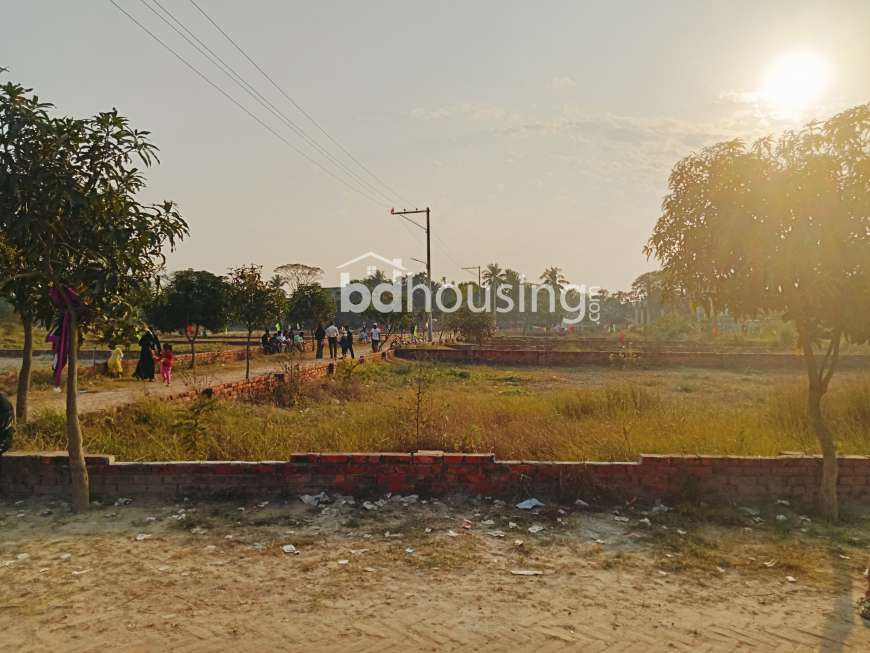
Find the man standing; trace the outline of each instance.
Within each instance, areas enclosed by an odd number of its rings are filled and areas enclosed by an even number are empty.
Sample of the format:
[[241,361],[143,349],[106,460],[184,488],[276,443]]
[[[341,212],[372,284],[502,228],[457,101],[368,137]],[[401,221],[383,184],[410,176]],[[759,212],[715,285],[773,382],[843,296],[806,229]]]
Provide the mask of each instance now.
[[372,348],[372,352],[378,352],[380,348],[380,338],[381,334],[377,324],[375,322],[371,329],[370,335]]
[[6,394],[0,391],[0,456],[11,447],[15,421],[14,409]]
[[339,331],[332,321],[330,322],[325,331],[328,342],[330,359],[335,360],[337,357],[337,352]]
[[314,335],[315,340],[316,344],[316,359],[323,359],[323,342],[326,336],[322,323],[318,322]]

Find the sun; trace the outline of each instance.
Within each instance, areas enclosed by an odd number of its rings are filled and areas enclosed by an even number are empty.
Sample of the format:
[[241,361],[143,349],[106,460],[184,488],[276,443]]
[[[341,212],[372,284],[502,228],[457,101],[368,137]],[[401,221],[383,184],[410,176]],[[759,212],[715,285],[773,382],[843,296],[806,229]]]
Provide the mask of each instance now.
[[825,90],[828,79],[827,63],[822,56],[812,52],[796,52],[782,56],[770,68],[761,91],[761,96],[775,114],[784,118],[798,118],[819,99]]

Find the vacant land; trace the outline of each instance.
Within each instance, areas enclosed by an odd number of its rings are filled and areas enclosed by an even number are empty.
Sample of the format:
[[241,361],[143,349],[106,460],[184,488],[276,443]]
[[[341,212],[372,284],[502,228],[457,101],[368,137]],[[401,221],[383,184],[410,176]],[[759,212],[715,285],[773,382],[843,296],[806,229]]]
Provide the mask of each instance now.
[[[302,451],[412,451],[420,449],[494,453],[501,459],[633,460],[640,453],[665,453],[774,455],[783,451],[819,451],[805,418],[805,379],[801,374],[782,372],[730,372],[686,369],[660,370],[602,368],[550,369],[453,366],[396,362],[373,366],[341,367],[334,378],[306,383],[246,402],[208,401],[178,405],[153,397],[125,407],[84,417],[85,446],[89,452],[114,454],[125,460],[226,459],[286,459],[290,453]],[[825,408],[842,454],[870,454],[870,373],[844,372],[835,377]],[[61,414],[48,412],[19,433],[16,449],[57,449],[65,446]]]
[[310,507],[295,497],[242,503],[138,504],[98,507],[74,517],[62,503],[0,502],[0,648],[17,651],[187,650],[396,651],[611,650],[771,651],[868,650],[870,625],[859,618],[855,607],[867,584],[862,575],[870,532],[868,515],[834,529],[821,527],[781,505],[762,506],[759,516],[742,510],[704,513],[629,506],[607,512],[551,505],[530,513],[489,499],[429,501],[391,496],[366,508],[346,497],[333,496],[329,502]]

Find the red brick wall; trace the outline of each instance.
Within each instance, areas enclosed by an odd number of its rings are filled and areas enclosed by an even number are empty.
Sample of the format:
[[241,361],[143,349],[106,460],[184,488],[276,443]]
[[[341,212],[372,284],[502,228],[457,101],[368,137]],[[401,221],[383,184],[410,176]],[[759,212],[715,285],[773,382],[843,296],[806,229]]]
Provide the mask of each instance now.
[[[790,456],[755,458],[701,456],[641,456],[638,462],[546,462],[496,461],[493,455],[420,452],[415,454],[395,453],[295,453],[289,461],[237,462],[115,462],[112,456],[89,456],[87,460],[94,497],[114,497],[257,496],[288,492],[297,493],[339,492],[361,496],[390,492],[439,496],[451,493],[504,497],[611,498],[676,499],[740,504],[785,499],[809,506],[815,499],[822,463],[819,457]],[[13,453],[3,456],[0,488],[4,494],[15,496],[36,495],[64,496],[68,493],[69,471],[65,453],[32,454]],[[839,491],[843,502],[865,506],[870,499],[870,457],[841,457]]]
[[[249,380],[215,385],[203,391],[191,390],[173,395],[169,399],[180,401],[191,401],[195,399],[203,392],[208,392],[212,397],[234,399],[248,396],[270,390],[283,380],[283,374],[268,374],[254,377]],[[322,363],[303,366],[299,371],[301,380],[326,377],[334,372],[334,363],[326,361]],[[376,353],[369,353],[358,356],[355,360],[359,363],[387,361],[394,357],[394,353],[391,349]]]
[[[397,351],[397,356],[404,359],[476,364],[556,366],[604,365],[623,365],[714,368],[719,369],[805,369],[802,355],[786,353],[729,352],[725,353],[701,352],[633,352],[624,358],[612,352],[600,351],[561,351],[502,349],[426,349],[402,348]],[[840,367],[865,368],[870,367],[870,356],[849,355],[840,357]]]

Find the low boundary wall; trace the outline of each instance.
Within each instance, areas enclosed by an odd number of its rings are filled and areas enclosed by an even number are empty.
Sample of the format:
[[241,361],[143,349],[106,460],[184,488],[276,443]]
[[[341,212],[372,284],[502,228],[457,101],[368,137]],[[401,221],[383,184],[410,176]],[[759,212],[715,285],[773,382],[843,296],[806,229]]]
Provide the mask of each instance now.
[[[178,498],[200,496],[225,497],[330,492],[366,496],[394,493],[439,496],[455,493],[508,498],[534,496],[567,500],[579,497],[604,500],[626,498],[703,501],[714,503],[749,503],[788,499],[799,505],[810,505],[816,498],[821,472],[821,458],[809,456],[745,457],[641,455],[637,462],[558,462],[496,461],[493,455],[432,452],[405,453],[302,453],[292,455],[289,461],[236,462],[116,462],[112,456],[87,456],[93,496],[102,498],[133,497]],[[1,460],[0,491],[9,496],[67,496],[70,479],[66,453],[7,453]],[[839,491],[842,502],[866,505],[870,498],[870,457],[840,457]]]
[[[705,352],[648,352],[562,351],[505,349],[453,348],[442,349],[402,348],[396,351],[399,358],[411,360],[424,360],[462,364],[520,365],[545,366],[582,366],[587,365],[657,367],[686,367],[724,369],[773,369],[804,370],[805,364],[802,355],[785,353],[727,352],[723,353]],[[839,368],[865,369],[870,367],[870,355],[840,355]]]
[[[268,391],[285,381],[285,373],[274,373],[250,378],[252,379],[215,385],[201,390],[194,389],[170,396],[169,400],[182,401],[192,401],[202,394],[218,398],[237,399],[261,392]],[[335,370],[335,362],[326,361],[319,364],[299,366],[298,374],[301,381],[330,376]],[[391,360],[395,355],[392,349],[378,352],[370,352],[358,356],[355,361],[360,364]]]

